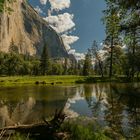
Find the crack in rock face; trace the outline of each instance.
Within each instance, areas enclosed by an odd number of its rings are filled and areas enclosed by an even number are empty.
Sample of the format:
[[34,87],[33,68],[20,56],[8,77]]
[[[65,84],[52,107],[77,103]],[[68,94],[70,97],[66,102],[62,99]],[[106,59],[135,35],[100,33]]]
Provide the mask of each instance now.
[[63,57],[68,57],[68,53],[67,52],[64,44],[60,36],[49,26],[47,22],[43,20],[31,6],[24,0],[18,0],[11,3],[6,2],[8,3],[5,4],[13,10],[9,12],[5,11],[3,11],[0,15],[0,51],[7,52],[9,52],[9,49],[11,45],[17,46],[18,52],[24,54],[37,55],[41,55],[44,44],[45,45],[46,43],[49,49],[50,56],[54,58]]

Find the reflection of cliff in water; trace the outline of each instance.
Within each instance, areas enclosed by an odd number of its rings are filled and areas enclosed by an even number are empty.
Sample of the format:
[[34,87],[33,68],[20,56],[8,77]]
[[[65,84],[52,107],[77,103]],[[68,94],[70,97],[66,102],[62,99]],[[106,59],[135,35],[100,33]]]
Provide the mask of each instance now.
[[[21,95],[16,95],[17,91],[15,93],[13,88],[10,89],[13,95],[13,97],[7,96],[8,94],[9,96],[9,89],[7,92],[6,89],[2,95],[0,91],[0,96],[2,97],[0,101],[0,127],[11,125],[26,124],[38,122],[45,118],[49,117],[53,115],[56,109],[61,109],[64,107],[68,97],[71,93],[69,89],[70,88],[54,88],[54,89],[51,87],[46,88],[44,87],[36,87],[36,91],[35,93],[35,89],[29,88],[29,93],[28,93],[25,92],[21,94],[19,90],[19,94]],[[22,89],[21,92],[25,91],[25,89]]]
[[90,84],[70,86],[62,87],[64,86],[52,86],[48,87],[44,86],[26,87],[19,87],[2,90],[0,90],[0,127],[7,125],[14,125],[19,123],[24,124],[36,122],[42,120],[43,116],[45,118],[52,115],[56,109],[63,108],[66,114],[71,117],[84,116],[90,117],[95,120],[102,126],[108,126],[110,131],[127,136],[133,136],[137,135],[140,130],[140,95],[139,84],[119,84],[101,83],[99,84]]

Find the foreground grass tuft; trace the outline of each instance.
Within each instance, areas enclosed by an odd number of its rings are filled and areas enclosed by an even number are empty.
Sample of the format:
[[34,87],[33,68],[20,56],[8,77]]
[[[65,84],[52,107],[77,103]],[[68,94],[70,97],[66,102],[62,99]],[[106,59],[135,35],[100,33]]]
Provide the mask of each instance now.
[[[78,119],[80,120],[71,121],[67,121],[62,125],[61,130],[61,131],[68,132],[69,132],[69,138],[68,136],[67,140],[111,140],[110,138],[105,135],[103,130],[101,128],[97,128],[98,126],[92,122],[90,120],[90,123],[86,123],[85,123],[84,119]],[[94,126],[94,125],[96,125],[95,129]],[[86,121],[88,122],[88,120]]]

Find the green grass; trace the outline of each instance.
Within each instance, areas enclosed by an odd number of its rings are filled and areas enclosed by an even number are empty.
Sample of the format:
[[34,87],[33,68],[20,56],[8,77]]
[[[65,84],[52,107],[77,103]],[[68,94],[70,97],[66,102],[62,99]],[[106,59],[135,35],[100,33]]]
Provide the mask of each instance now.
[[[64,76],[12,76],[6,77],[8,76],[4,77],[5,76],[1,77],[0,78],[0,86],[10,86],[17,85],[21,85],[25,84],[23,85],[29,84],[27,85],[38,84],[42,84],[40,85],[47,84],[54,85],[58,84],[56,85],[62,84],[66,85],[66,84],[83,83],[91,83],[108,82],[124,82],[122,83],[129,82],[133,82],[125,77],[120,76],[118,77],[114,77],[111,79],[107,77],[101,78],[103,77],[97,76],[78,76],[70,75],[66,75]],[[139,82],[140,80],[140,78],[138,81],[136,77],[135,77],[133,81]]]
[[61,131],[64,132],[68,132],[69,136],[67,139],[68,140],[112,140],[107,136],[106,136],[103,129],[99,126],[98,126],[96,122],[90,119],[90,120],[86,118],[75,118],[77,119],[65,121],[61,127]]
[[0,77],[0,85],[3,86],[8,86],[24,84],[65,84],[76,83],[76,81],[83,80],[86,78],[82,76],[12,76],[10,77]]

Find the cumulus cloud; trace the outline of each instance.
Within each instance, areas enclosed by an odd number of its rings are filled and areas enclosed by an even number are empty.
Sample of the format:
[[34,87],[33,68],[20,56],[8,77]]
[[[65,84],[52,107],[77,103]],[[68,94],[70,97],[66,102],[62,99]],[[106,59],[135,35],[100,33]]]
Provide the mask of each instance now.
[[83,53],[77,53],[75,49],[71,49],[70,45],[76,42],[79,38],[78,36],[71,36],[64,34],[60,37],[62,37],[64,44],[69,54],[73,54],[75,57],[77,61],[85,58],[85,54]]
[[[64,34],[61,36],[65,46],[66,50],[70,52],[71,50],[72,52],[70,45],[77,41],[79,38],[80,37],[74,36],[69,36],[65,34]],[[71,52],[71,54],[72,54],[72,53]]]
[[40,0],[40,2],[42,5],[46,5],[48,1],[50,2],[52,12],[53,10],[57,11],[64,10],[62,9],[69,8],[70,7],[71,1],[70,0]]
[[77,36],[69,36],[65,34],[64,34],[61,36],[64,42],[68,44],[72,44],[78,40],[80,38]]
[[[75,43],[79,38],[78,36],[68,35],[73,33],[72,32],[77,28],[75,28],[75,24],[73,20],[74,16],[73,14],[67,13],[60,14],[56,15],[52,15],[54,11],[58,11],[58,12],[66,8],[69,8],[71,4],[71,0],[40,0],[41,4],[46,5],[47,2],[49,2],[51,7],[48,11],[48,16],[45,18],[44,18],[49,24],[56,32],[61,34],[62,39],[64,43],[65,47],[69,54],[73,54],[77,60],[84,59],[85,55],[82,53],[77,53],[75,49],[71,49],[71,44]],[[38,6],[36,9],[39,12],[41,12]]]
[[55,16],[52,16],[52,15],[45,18],[44,19],[49,23],[51,27],[59,33],[62,33],[67,31],[75,27],[75,22],[74,24],[73,19],[74,15],[73,14],[65,13],[64,14],[60,14]]
[[40,2],[42,5],[46,5],[47,1],[48,0],[40,0]]
[[75,49],[71,49],[67,52],[70,54],[74,54],[73,55],[77,52],[76,51]]
[[57,11],[62,10],[66,8],[69,8],[71,3],[70,0],[49,0],[49,1],[51,5],[51,10],[56,10]]

